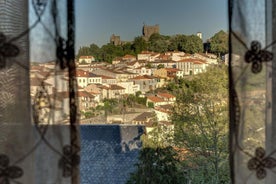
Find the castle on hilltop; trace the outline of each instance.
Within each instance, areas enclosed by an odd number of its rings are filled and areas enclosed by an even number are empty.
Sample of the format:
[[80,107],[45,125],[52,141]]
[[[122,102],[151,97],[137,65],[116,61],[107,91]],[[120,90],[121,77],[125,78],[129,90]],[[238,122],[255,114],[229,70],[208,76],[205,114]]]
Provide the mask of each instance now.
[[159,35],[159,25],[157,24],[153,26],[149,26],[144,24],[142,31],[143,37],[146,41],[148,41],[151,35],[155,33],[158,33]]
[[[145,25],[144,23],[142,30],[142,36],[144,40],[148,41],[151,35],[155,33],[161,34],[159,33],[160,29],[158,24],[157,24],[153,26]],[[120,36],[118,35],[112,34],[110,38],[110,43],[116,46],[126,44],[124,43],[128,43],[125,41],[121,41]]]
[[110,38],[110,43],[116,46],[118,45],[122,45],[121,44],[120,36],[119,36],[112,34]]

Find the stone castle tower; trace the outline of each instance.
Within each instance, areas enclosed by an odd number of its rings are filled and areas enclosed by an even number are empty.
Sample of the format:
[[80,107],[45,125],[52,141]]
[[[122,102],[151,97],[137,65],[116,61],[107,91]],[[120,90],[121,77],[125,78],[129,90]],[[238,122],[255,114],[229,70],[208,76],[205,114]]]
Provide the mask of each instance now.
[[153,26],[144,25],[143,28],[142,32],[143,36],[143,38],[147,41],[148,41],[151,35],[155,33],[158,33],[159,35],[159,25],[157,24]]
[[122,45],[121,44],[120,36],[115,36],[117,35],[112,34],[110,38],[110,43],[116,46],[118,45]]

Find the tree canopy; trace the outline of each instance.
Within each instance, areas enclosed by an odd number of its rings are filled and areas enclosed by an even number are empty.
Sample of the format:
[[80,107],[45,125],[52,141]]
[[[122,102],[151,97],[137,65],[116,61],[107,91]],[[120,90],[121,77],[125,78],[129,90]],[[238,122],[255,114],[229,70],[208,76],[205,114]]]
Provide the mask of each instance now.
[[[181,51],[192,54],[197,53],[203,52],[203,42],[198,36],[194,35],[188,35],[180,34],[171,36],[167,36],[156,33],[150,36],[149,41],[145,41],[142,36],[138,36],[134,38],[133,42],[125,43],[121,45],[115,45],[108,43],[100,47],[95,44],[92,44],[89,46],[80,47],[79,52],[78,50],[77,58],[83,55],[93,55],[97,61],[104,61],[111,62],[114,58],[123,56],[127,54],[134,55],[146,50],[162,53],[169,51]],[[208,44],[209,47],[210,44],[210,48],[207,49],[218,55],[228,53],[228,35],[225,31],[220,31],[213,36]]]
[[170,45],[169,43],[168,49],[171,51],[183,51],[183,52],[192,54],[202,52],[203,50],[203,43],[201,39],[198,36],[194,35],[188,35],[190,36],[184,35],[174,35],[176,36],[172,36],[170,40]]
[[228,33],[227,33],[222,30],[221,30],[212,37],[211,36],[210,43],[210,48],[211,52],[212,52],[218,55],[222,55],[228,53]]
[[149,47],[148,47],[150,51],[152,51],[162,53],[167,51],[168,50],[169,38],[168,36],[161,35],[157,33],[155,33],[150,36],[148,44],[149,44]]
[[173,88],[171,88],[177,96],[177,101],[171,117],[175,125],[175,144],[179,147],[186,149],[189,153],[183,163],[183,167],[187,170],[187,176],[194,183],[225,183],[229,182],[228,153],[228,148],[227,144],[228,140],[228,124],[227,83],[227,68],[213,67],[205,73],[199,74],[188,80],[182,80]]

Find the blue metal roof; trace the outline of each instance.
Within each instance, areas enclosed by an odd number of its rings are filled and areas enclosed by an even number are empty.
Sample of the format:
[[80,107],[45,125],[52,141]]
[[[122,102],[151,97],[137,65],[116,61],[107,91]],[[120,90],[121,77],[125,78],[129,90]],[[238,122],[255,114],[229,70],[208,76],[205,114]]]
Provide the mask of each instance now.
[[139,151],[142,147],[142,143],[140,137],[144,132],[144,126],[108,125],[81,125],[80,132],[81,130],[81,164],[80,168],[81,176],[81,184],[125,184],[128,179],[130,175],[129,174],[135,170],[135,164],[137,163]]

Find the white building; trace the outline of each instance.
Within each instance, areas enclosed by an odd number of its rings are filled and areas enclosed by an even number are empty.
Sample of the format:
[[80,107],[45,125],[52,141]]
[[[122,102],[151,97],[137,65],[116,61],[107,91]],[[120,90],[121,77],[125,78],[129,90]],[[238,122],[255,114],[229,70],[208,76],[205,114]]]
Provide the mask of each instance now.
[[184,73],[184,75],[195,75],[199,73],[205,72],[207,68],[208,65],[206,61],[199,59],[193,58],[189,58],[191,59],[185,59],[181,60],[176,63],[176,68],[182,70]]
[[160,54],[160,53],[151,52],[147,51],[142,51],[141,53],[137,55],[137,59],[139,60],[143,60],[151,62],[156,60]]
[[134,94],[139,91],[140,91],[140,85],[132,83],[134,82],[132,81],[128,82],[120,82],[116,84],[124,88],[125,88],[125,94]]
[[92,56],[80,56],[79,60],[78,58],[78,63],[84,63],[89,64],[94,61],[95,61],[95,58]]
[[176,61],[180,61],[178,60],[184,59],[182,58],[186,55],[185,54],[184,52],[177,51],[173,51],[175,52],[166,52],[165,55],[169,55],[171,60]]

